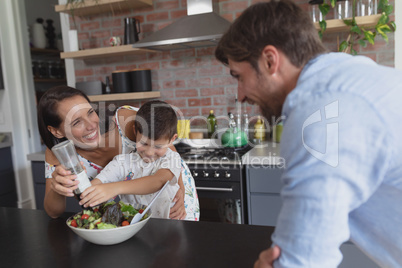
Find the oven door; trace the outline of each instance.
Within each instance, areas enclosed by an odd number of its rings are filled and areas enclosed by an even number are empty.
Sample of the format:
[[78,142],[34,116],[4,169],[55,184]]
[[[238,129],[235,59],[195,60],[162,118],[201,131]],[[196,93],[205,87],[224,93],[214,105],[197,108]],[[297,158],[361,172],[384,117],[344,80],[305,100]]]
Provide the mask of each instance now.
[[199,198],[200,208],[200,221],[205,221],[224,222],[237,224],[244,223],[243,219],[241,201],[241,191],[240,182],[203,181],[195,180],[197,192]]

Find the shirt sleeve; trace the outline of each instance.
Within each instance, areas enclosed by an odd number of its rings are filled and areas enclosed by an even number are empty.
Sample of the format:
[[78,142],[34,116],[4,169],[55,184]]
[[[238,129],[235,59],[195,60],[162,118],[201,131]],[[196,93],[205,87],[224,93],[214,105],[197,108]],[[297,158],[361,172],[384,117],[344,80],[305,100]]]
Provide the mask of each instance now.
[[178,183],[178,179],[181,173],[181,160],[180,156],[177,152],[171,151],[169,148],[168,151],[166,155],[162,158],[159,169],[166,169],[170,170],[173,174],[174,176],[170,183],[171,184],[176,184]]
[[125,177],[128,172],[127,171],[130,166],[130,154],[122,154],[115,156],[112,161],[107,164],[106,167],[95,177],[98,179],[103,183],[106,183],[122,181],[124,180],[124,175]]
[[382,120],[370,104],[360,97],[356,97],[351,94],[343,94],[336,93],[311,96],[304,102],[298,102],[293,109],[284,107],[285,120],[281,143],[281,155],[285,160],[286,167],[282,176],[283,188],[281,192],[282,206],[275,231],[272,237],[272,242],[281,248],[281,257],[274,263],[274,267],[324,267],[329,268],[338,266],[342,259],[342,255],[339,249],[342,243],[349,239],[350,233],[348,222],[349,213],[358,207],[368,199],[380,184],[386,171],[391,153],[389,149],[389,138],[383,125]]
[[54,165],[52,165],[45,161],[45,177],[46,179],[51,178],[52,178],[52,174],[55,170],[56,166]]

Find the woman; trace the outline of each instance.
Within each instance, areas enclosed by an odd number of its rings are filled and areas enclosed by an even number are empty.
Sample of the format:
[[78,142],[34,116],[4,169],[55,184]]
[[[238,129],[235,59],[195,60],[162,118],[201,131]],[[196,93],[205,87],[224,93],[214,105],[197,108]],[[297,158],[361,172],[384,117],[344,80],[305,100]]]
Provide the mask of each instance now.
[[[90,104],[87,96],[77,89],[65,86],[60,86],[48,90],[42,97],[38,105],[38,122],[40,134],[47,148],[45,154],[46,176],[46,187],[44,203],[45,210],[50,217],[55,218],[61,215],[65,210],[66,198],[74,195],[73,190],[77,188],[78,181],[74,181],[76,176],[61,167],[50,149],[56,144],[64,140],[69,139],[73,141],[80,159],[85,167],[89,177],[93,178],[117,155],[135,150],[135,142],[134,120],[136,113],[136,108],[127,106],[121,107],[116,111],[114,119],[111,123],[111,127],[107,127],[105,131],[101,131],[101,125],[98,115]],[[180,189],[175,198],[176,204],[171,209],[169,218],[178,219],[184,219],[187,214],[187,219],[199,220],[199,206],[194,181],[186,164],[182,161],[182,174],[179,180]]]

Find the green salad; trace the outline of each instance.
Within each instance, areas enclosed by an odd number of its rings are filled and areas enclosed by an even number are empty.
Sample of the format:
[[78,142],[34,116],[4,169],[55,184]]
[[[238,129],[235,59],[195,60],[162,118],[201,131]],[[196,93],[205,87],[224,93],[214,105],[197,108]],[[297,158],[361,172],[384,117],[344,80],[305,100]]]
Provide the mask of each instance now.
[[[85,209],[75,215],[67,221],[68,225],[73,227],[85,229],[109,229],[129,225],[131,221],[135,214],[143,212],[143,209],[138,210],[134,208],[131,204],[127,204],[121,201],[117,203],[114,201],[112,201],[89,209]],[[146,213],[141,220],[145,220],[148,216]]]

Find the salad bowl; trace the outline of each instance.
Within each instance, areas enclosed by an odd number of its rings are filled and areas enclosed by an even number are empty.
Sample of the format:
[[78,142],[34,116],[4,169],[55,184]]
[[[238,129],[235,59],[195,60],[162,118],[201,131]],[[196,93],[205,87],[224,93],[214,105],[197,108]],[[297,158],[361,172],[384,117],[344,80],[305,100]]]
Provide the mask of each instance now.
[[[100,245],[111,245],[120,243],[125,241],[129,239],[142,229],[151,217],[152,213],[151,208],[147,213],[148,217],[134,224],[108,229],[89,229],[79,228],[71,226],[71,221],[75,215],[67,219],[66,223],[69,228],[76,234],[85,240],[92,243]],[[145,209],[147,206],[139,204],[134,204],[133,206],[136,210]]]

